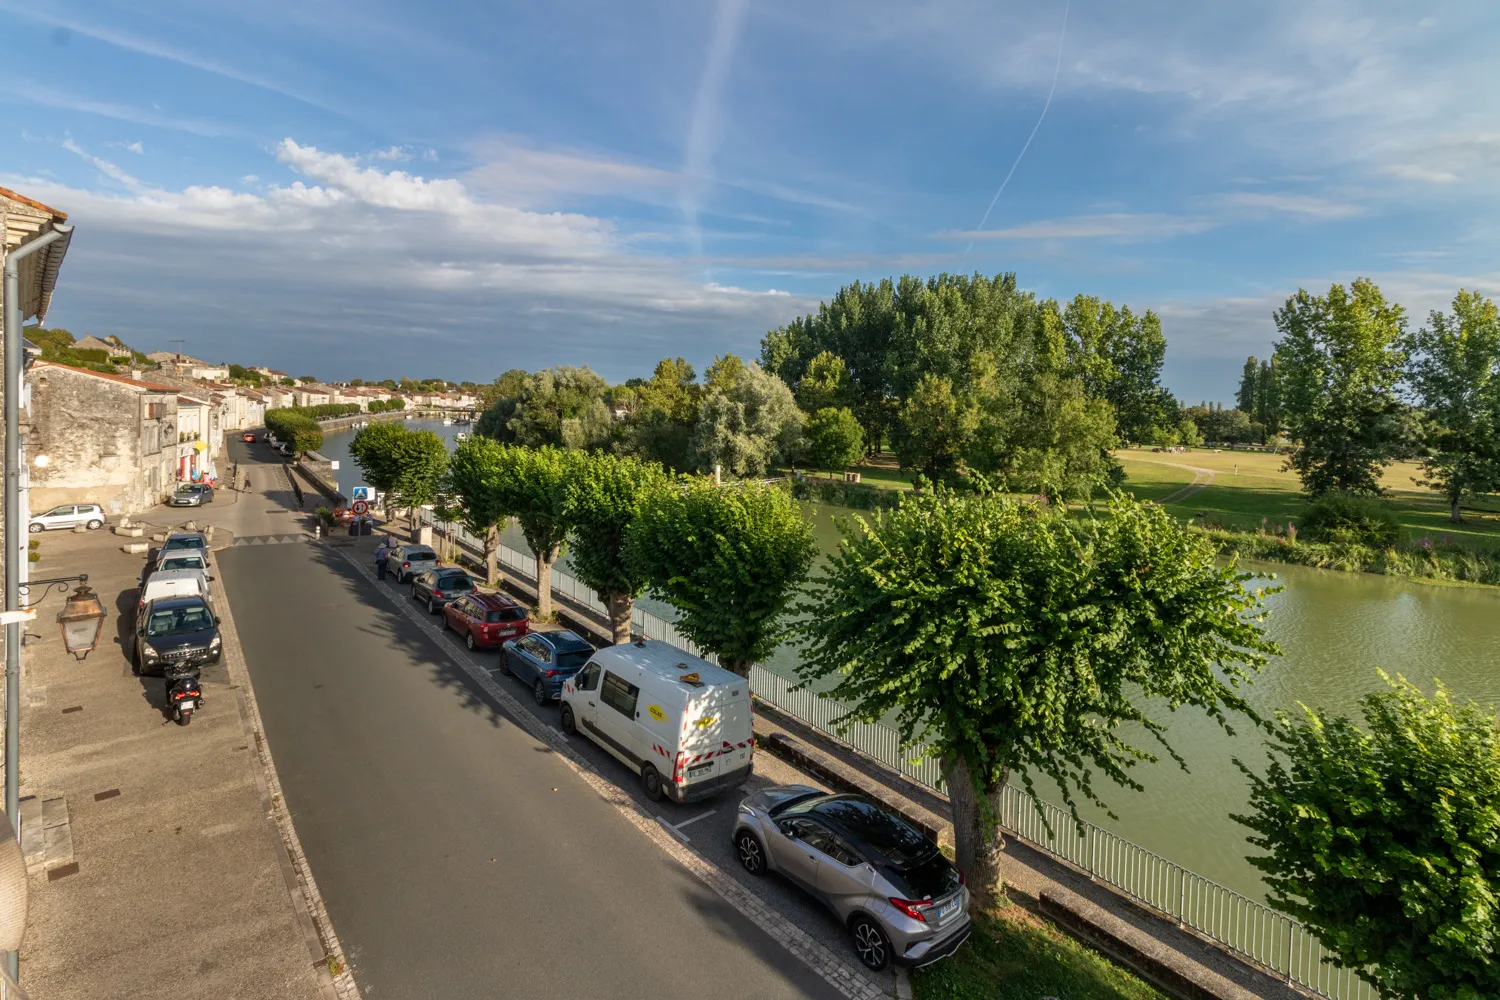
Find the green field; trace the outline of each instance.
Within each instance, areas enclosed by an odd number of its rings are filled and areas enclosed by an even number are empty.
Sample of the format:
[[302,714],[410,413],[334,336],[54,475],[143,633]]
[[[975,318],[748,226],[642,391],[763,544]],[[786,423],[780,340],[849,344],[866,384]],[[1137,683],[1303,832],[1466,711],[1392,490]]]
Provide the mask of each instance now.
[[[1182,518],[1205,518],[1236,530],[1273,529],[1300,518],[1309,507],[1295,473],[1283,470],[1284,456],[1255,452],[1217,451],[1205,448],[1176,454],[1131,449],[1114,452],[1127,472],[1126,489],[1140,498],[1164,502],[1167,509]],[[1386,469],[1382,481],[1407,543],[1429,538],[1435,543],[1446,542],[1480,548],[1500,548],[1500,506],[1492,496],[1464,509],[1465,523],[1457,526],[1449,522],[1446,500],[1439,494],[1412,481],[1421,471],[1415,463],[1396,463]],[[1185,466],[1205,471],[1199,481],[1207,484],[1186,498],[1179,495],[1198,474]]]

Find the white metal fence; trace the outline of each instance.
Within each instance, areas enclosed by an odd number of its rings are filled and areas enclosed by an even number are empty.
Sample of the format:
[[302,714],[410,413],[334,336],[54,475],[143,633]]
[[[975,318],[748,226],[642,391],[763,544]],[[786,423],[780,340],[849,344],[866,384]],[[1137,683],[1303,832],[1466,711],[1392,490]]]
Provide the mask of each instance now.
[[[1084,823],[1081,830],[1068,811],[1045,801],[1039,808],[1022,789],[1009,785],[1002,796],[1000,825],[1009,833],[1065,861],[1235,953],[1331,1000],[1378,1000],[1378,992],[1349,969],[1338,969],[1325,960],[1332,956],[1301,923],[1165,859],[1094,824]],[[807,689],[795,689],[796,683],[757,664],[750,673],[751,690],[758,697],[928,787],[941,791],[942,781],[938,761],[925,755],[921,747],[904,746],[897,731],[883,724],[849,723],[840,728],[833,723],[848,711],[843,704]],[[672,644],[694,655],[706,655],[671,623],[636,606],[632,618],[634,632]],[[552,569],[553,593],[583,608],[605,614],[605,605],[592,590],[567,572]],[[535,581],[535,556],[502,544],[499,551],[501,565],[530,581]],[[425,510],[421,520],[452,536],[482,558],[484,541],[458,525],[443,524]]]

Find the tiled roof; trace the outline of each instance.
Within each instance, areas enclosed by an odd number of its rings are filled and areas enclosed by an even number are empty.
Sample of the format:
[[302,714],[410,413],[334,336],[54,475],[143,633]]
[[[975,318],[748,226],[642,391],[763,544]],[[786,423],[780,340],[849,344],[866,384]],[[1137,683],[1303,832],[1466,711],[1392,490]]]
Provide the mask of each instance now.
[[33,370],[49,367],[62,369],[106,380],[124,384],[150,392],[175,393],[176,389],[172,387],[146,382],[120,375],[99,372],[51,361],[39,361],[33,366]]
[[0,195],[22,203],[47,213],[59,222],[67,220],[67,214],[0,186]]

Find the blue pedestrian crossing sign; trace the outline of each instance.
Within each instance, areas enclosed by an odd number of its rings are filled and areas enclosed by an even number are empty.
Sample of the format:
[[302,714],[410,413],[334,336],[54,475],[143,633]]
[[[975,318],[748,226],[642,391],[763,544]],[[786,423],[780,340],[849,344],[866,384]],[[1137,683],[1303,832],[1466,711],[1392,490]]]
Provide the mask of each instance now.
[[352,488],[351,501],[364,501],[369,503],[374,501],[374,491],[371,487],[365,486],[355,486]]

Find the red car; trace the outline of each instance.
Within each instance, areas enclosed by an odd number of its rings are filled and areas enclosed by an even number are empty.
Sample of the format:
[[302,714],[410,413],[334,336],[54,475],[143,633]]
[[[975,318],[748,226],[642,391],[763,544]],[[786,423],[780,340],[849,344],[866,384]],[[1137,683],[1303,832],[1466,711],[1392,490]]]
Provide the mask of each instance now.
[[248,443],[254,443],[256,439],[255,435],[252,433],[246,433],[242,435],[242,441]]
[[526,610],[510,598],[497,594],[471,592],[443,606],[444,626],[464,636],[468,649],[497,647],[509,640],[525,635],[530,628]]

